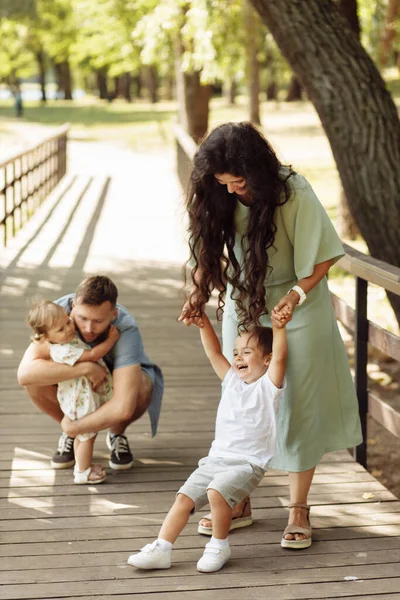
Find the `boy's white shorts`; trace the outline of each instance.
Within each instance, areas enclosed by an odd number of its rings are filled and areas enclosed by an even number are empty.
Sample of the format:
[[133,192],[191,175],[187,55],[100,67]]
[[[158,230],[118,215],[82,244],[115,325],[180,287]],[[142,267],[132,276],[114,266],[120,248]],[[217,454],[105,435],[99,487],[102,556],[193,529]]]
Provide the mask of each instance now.
[[213,457],[208,456],[199,460],[198,467],[190,476],[182,487],[178,490],[177,494],[183,494],[192,499],[195,505],[192,513],[198,510],[208,503],[207,492],[208,489],[213,489],[220,493],[231,508],[236,505],[249,495],[258,486],[264,475],[265,471],[261,468],[248,462],[247,460],[239,458]]

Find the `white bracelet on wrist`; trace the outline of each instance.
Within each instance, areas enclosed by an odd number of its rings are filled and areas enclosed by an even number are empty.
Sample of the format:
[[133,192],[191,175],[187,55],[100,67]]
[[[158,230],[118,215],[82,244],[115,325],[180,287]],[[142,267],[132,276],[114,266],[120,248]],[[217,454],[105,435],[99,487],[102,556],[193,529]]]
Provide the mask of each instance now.
[[306,299],[307,297],[306,293],[304,291],[300,286],[296,285],[291,288],[290,289],[287,293],[288,294],[292,291],[293,291],[297,292],[300,297],[299,301],[298,302],[298,306],[302,305]]

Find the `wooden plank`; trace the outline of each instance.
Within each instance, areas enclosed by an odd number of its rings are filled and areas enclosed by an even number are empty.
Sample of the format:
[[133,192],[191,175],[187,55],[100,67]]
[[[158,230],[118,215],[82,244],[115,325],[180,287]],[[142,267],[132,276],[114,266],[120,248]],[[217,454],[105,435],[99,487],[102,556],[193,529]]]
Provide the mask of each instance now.
[[[238,563],[235,567],[241,569],[241,560],[256,561],[265,570],[290,570],[315,568],[316,563],[321,568],[326,567],[358,565],[377,565],[387,562],[388,552],[390,552],[390,563],[399,562],[400,542],[398,538],[378,538],[363,541],[363,552],[358,540],[347,540],[343,542],[325,542],[316,544],[305,553],[292,553],[284,551],[276,544],[270,544],[234,545],[234,557]],[[41,557],[30,556],[28,561],[25,557],[0,558],[1,583],[26,583],[34,577],[38,580],[60,581],[67,577],[76,582],[76,579],[67,572],[71,569],[73,574],[82,567],[103,566],[120,566],[126,564],[128,553],[116,551],[82,554],[70,554],[60,558],[60,555],[47,556],[45,567]],[[186,563],[192,564],[198,559],[201,548],[200,544],[197,548],[173,549],[174,564],[184,565]],[[162,576],[168,577],[173,571],[155,572],[153,577]],[[28,571],[37,571],[32,576]],[[244,570],[249,567],[244,564]]]
[[[400,362],[400,337],[384,329],[371,321],[368,321],[368,343],[396,361]],[[355,329],[355,310],[351,307],[343,300],[331,292],[331,297],[336,317],[346,328],[349,332],[354,333]]]
[[[0,509],[4,515],[6,510],[24,515],[24,508],[48,511],[52,514],[77,514],[81,511],[87,510],[95,514],[96,510],[103,510],[109,514],[119,510],[123,511],[123,506],[131,506],[132,498],[124,494],[105,494],[100,497],[90,496],[90,507],[88,504],[87,495],[76,496],[26,497],[17,498],[12,501],[5,499],[0,499]],[[390,491],[383,489],[365,493],[360,490],[353,492],[348,492],[344,495],[341,491],[318,494],[310,493],[309,498],[310,505],[343,505],[344,499],[347,507],[362,502],[366,504],[378,502],[384,503],[397,501],[397,499]],[[168,501],[172,496],[168,493],[163,495],[157,494],[157,500],[153,499],[151,495],[142,496],[140,502],[135,495],[135,504],[133,505],[138,512],[142,510],[146,512],[156,506],[162,506],[166,509]],[[276,496],[264,497],[257,495],[252,495],[252,505],[253,509],[284,506],[288,499],[281,495]]]
[[[62,490],[59,485],[39,488],[25,488],[20,492],[15,491],[8,494],[0,494],[0,497],[7,498],[10,503],[15,503],[23,502],[25,497],[32,498],[50,497],[57,498],[65,495],[67,490],[70,496],[78,496],[90,498],[92,491],[88,488],[83,491],[74,487],[64,486]],[[352,482],[329,484],[323,484],[315,486],[312,493],[325,494],[342,492],[342,498],[348,493],[358,493],[361,501],[363,495],[377,492],[385,490],[384,486],[375,480],[363,482],[361,486]],[[131,484],[124,484],[121,480],[112,484],[102,483],[104,491],[111,497],[115,494],[125,493],[135,501],[140,502],[149,498],[154,492],[153,488],[144,493],[141,486],[133,488]],[[261,486],[253,492],[252,497],[281,497],[287,500],[289,491],[288,486]],[[167,498],[169,502],[176,492],[176,487],[171,485],[169,491],[162,490],[157,490],[157,497],[161,500]],[[134,493],[134,497],[130,495]],[[99,492],[92,492],[95,494]]]
[[[100,530],[103,528],[112,527],[116,529],[125,527],[130,528],[135,527],[136,536],[146,535],[146,529],[142,535],[143,516],[139,513],[125,510],[121,515],[119,511],[112,514],[92,514],[80,517],[76,515],[72,518],[68,516],[53,515],[44,509],[39,510],[32,510],[31,515],[37,518],[4,519],[0,524],[0,532],[16,531],[55,530],[78,528],[75,535],[81,536],[84,528],[95,528]],[[341,526],[348,527],[352,525],[356,527],[368,525],[382,525],[389,524],[400,525],[400,514],[397,503],[388,502],[378,509],[374,504],[359,505],[355,504],[348,508],[341,506],[333,506],[313,507],[312,516],[313,529],[335,527],[339,519]],[[257,527],[264,522],[268,524],[268,530],[283,530],[287,517],[287,511],[284,507],[268,509],[254,509],[254,516],[257,520]],[[153,524],[161,525],[166,512],[166,507],[159,504],[157,512],[152,512],[147,506],[146,522],[149,527]]]
[[339,260],[337,264],[352,274],[386,289],[400,296],[400,270],[399,268],[364,254],[349,245],[344,244],[346,255]]
[[[12,507],[9,503],[1,511],[2,521],[28,520],[37,519],[41,516],[46,515],[50,518],[58,519],[67,517],[84,518],[106,515],[137,515],[146,514],[151,515],[159,514],[164,515],[168,507],[166,502],[151,500],[142,504],[131,504],[129,498],[123,496],[124,503],[114,503],[102,498],[96,503],[94,498],[88,506],[87,500],[77,505],[71,505],[68,497],[66,505],[54,507],[52,501],[39,503],[30,508],[25,505]],[[379,502],[372,502],[373,498],[368,502],[347,504],[313,505],[312,509],[313,523],[317,515],[322,519],[330,517],[340,518],[344,515],[348,516],[370,514],[378,515],[382,513],[400,513],[400,505],[399,501]],[[257,499],[252,502],[252,513],[255,520],[263,519],[286,518],[288,509],[276,498]],[[0,528],[4,526],[0,521]],[[203,512],[209,510],[205,508]]]
[[[361,595],[343,596],[345,589],[340,589],[341,594],[337,595],[337,588],[332,588],[332,592],[333,596],[327,594],[328,592],[326,588],[319,588],[318,593],[323,595],[312,596],[303,595],[300,600],[333,600],[339,598],[342,600],[359,600],[400,600],[400,594],[396,593],[390,593],[390,595],[380,594],[377,589],[375,595]],[[177,600],[177,593],[179,593],[179,600],[211,600],[217,596],[211,592],[207,591],[190,591],[164,592],[156,593],[151,595],[151,600]],[[218,590],[218,599],[225,600],[243,600],[244,595],[250,600],[265,600],[266,596],[266,591],[264,587],[258,588],[250,588],[244,593],[242,589],[238,589]],[[270,596],[275,600],[296,600],[295,586],[287,586],[286,595],[282,592],[278,595]],[[131,595],[118,594],[118,600],[132,600],[133,596]],[[111,596],[96,596],[96,600],[110,600]],[[79,600],[91,600],[94,596],[81,596]],[[278,592],[273,588],[272,593],[277,594]],[[268,594],[271,594],[271,589],[268,589]]]
[[[56,248],[43,242],[42,258],[36,261],[29,244],[14,253],[0,292],[1,349],[12,349],[12,354],[5,353],[0,368],[0,416],[4,433],[0,440],[0,574],[2,598],[142,598],[196,600],[204,598],[270,598],[278,600],[293,598],[395,598],[400,592],[397,568],[400,557],[400,502],[355,462],[347,451],[328,454],[318,466],[309,499],[313,505],[311,516],[314,529],[314,546],[300,554],[282,550],[279,543],[287,520],[288,474],[270,470],[252,497],[254,526],[230,535],[234,558],[221,573],[210,576],[197,574],[195,563],[208,539],[197,535],[197,519],[207,511],[206,507],[192,518],[174,547],[174,567],[168,572],[140,573],[126,565],[127,556],[153,539],[177,489],[209,447],[214,431],[214,420],[220,392],[219,384],[204,355],[197,330],[185,330],[175,321],[179,311],[180,267],[172,264],[146,264],[136,259],[133,253],[114,262],[112,276],[116,281],[124,304],[137,316],[149,356],[163,367],[167,387],[158,436],[151,440],[148,417],[129,427],[128,434],[135,456],[135,469],[125,473],[110,473],[106,484],[87,488],[72,485],[72,471],[54,472],[48,463],[59,438],[58,426],[36,410],[19,387],[14,374],[30,333],[24,323],[28,298],[32,292],[47,290],[54,296],[71,291],[87,272],[84,261],[91,258],[92,237],[83,236],[74,250],[78,259],[69,267],[56,269],[50,264]],[[49,223],[62,245],[66,222],[80,192],[85,189],[87,178],[79,179],[63,205],[65,218],[54,224],[55,210]],[[102,433],[96,442],[96,458],[106,462],[108,454]],[[129,215],[136,226],[139,212],[136,207]],[[360,577],[356,582],[343,581],[349,573]],[[101,193],[101,183],[94,181],[90,189]],[[120,198],[119,194],[112,197],[113,213]],[[96,201],[90,209],[97,219],[96,210]]]
[[[356,539],[325,541],[315,544],[303,553],[293,553],[282,550],[279,545],[262,543],[243,544],[238,542],[239,535],[233,534],[232,540],[236,559],[248,558],[253,559],[265,559],[265,568],[275,569],[274,565],[282,561],[285,568],[310,568],[316,565],[327,566],[355,564],[378,564],[386,559],[388,555],[395,560],[400,549],[400,538],[394,537],[382,537],[364,539],[362,543],[362,551],[360,551],[360,541]],[[125,565],[129,553],[133,551],[133,545],[127,550],[119,551],[117,543],[107,550],[94,552],[62,555],[56,553],[46,556],[45,568],[53,570],[62,568],[65,572],[68,568],[115,565]],[[40,555],[36,556],[30,555],[28,560],[23,556],[0,557],[0,571],[11,571],[44,570],[43,559]],[[195,561],[206,539],[197,537],[193,542],[191,547],[174,547],[174,562],[178,563],[191,562]],[[165,571],[163,575],[168,576]],[[3,573],[1,578],[3,582]]]
[[400,436],[400,413],[393,408],[390,404],[381,399],[378,395],[370,391],[368,393],[368,404],[369,414],[386,429],[399,439]]
[[[268,579],[272,580],[271,585],[281,585],[300,584],[306,582],[316,582],[335,581],[351,576],[366,580],[376,578],[379,569],[382,578],[395,576],[397,563],[393,561],[390,565],[386,564],[383,552],[373,554],[377,563],[353,562],[349,565],[342,565],[334,554],[332,567],[321,563],[316,569],[312,567],[305,561],[296,561],[290,566],[286,557],[282,556],[268,561],[268,566],[264,557],[251,558],[240,556],[240,563],[234,564],[238,557],[235,552],[231,562],[224,570],[224,574],[244,574],[246,579],[259,577],[259,584],[267,586]],[[101,580],[134,579],[135,583],[143,579],[147,580],[146,574],[132,569],[123,564],[118,565],[88,566],[64,569],[17,571],[2,574],[2,585],[9,585],[59,583],[87,581],[89,572],[93,580]],[[151,575],[155,587],[161,590],[164,580],[168,584],[171,579],[178,576],[187,578],[192,583],[197,576],[195,569],[196,562],[201,554],[201,549],[191,553],[193,557],[189,560],[181,562],[174,558],[174,569],[163,571],[154,571]],[[393,555],[400,559],[400,549]]]
[[87,593],[91,597],[103,597],[108,594],[112,596],[126,593],[133,595],[156,592],[196,591],[225,590],[224,598],[228,598],[227,591],[243,589],[249,592],[251,588],[263,588],[264,599],[266,593],[275,600],[324,598],[344,595],[357,596],[364,594],[400,592],[400,578],[396,577],[397,565],[380,565],[380,569],[388,575],[382,579],[369,579],[370,568],[363,569],[359,566],[360,572],[365,573],[365,578],[358,581],[340,581],[344,573],[354,574],[354,570],[337,569],[333,580],[327,583],[315,574],[316,580],[310,583],[308,571],[299,571],[297,577],[292,579],[288,575],[289,584],[284,584],[284,578],[275,573],[268,573],[268,577],[262,578],[259,574],[249,573],[244,577],[242,573],[228,572],[229,566],[222,572],[208,577],[200,574],[185,578],[185,584],[179,576],[165,578],[148,576],[142,578],[136,577],[114,580],[107,580],[103,569],[102,580],[69,582],[68,588],[62,583],[35,583],[33,596],[31,585],[3,585],[2,594],[4,600],[34,598],[46,599],[53,598],[79,597]]
[[[154,539],[158,532],[160,525],[150,525],[146,527],[131,529],[124,528],[121,530],[124,537],[120,536],[120,531],[112,527],[108,532],[92,530],[93,536],[101,539],[70,540],[69,534],[61,541],[52,541],[52,532],[48,531],[47,542],[29,542],[10,544],[5,543],[0,545],[0,557],[45,556],[56,554],[62,555],[95,553],[100,552],[111,552],[113,547],[116,551],[124,550],[129,553],[136,551]],[[313,536],[315,548],[330,541],[340,541],[357,540],[361,551],[366,540],[372,537],[377,538],[400,537],[400,525],[366,525],[368,526],[321,528],[315,531]],[[281,539],[283,528],[276,529],[267,522],[259,522],[238,534],[233,532],[230,538],[230,543],[232,547],[236,545],[270,544],[280,548],[279,544]],[[198,528],[193,524],[186,527],[176,543],[176,548],[203,548],[206,540],[202,540],[196,533]],[[142,537],[136,536],[142,533]]]

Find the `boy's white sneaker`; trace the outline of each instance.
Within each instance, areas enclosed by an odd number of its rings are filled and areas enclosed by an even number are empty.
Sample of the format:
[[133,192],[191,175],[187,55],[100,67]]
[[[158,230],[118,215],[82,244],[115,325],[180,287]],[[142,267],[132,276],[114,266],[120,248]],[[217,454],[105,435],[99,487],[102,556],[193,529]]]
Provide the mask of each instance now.
[[128,559],[128,564],[137,568],[144,569],[167,569],[171,567],[171,550],[163,550],[156,539],[154,542],[143,547],[139,553],[131,555]]
[[203,555],[200,559],[197,564],[197,570],[200,572],[214,572],[220,570],[225,564],[231,556],[231,551],[229,545],[222,547],[213,545],[210,541],[205,547]]

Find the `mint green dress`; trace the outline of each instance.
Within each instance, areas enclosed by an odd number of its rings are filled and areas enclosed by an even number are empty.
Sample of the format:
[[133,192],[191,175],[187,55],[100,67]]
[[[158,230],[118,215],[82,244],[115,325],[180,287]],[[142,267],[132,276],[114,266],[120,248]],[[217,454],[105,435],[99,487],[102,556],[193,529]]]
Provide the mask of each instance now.
[[[310,291],[305,302],[296,308],[291,322],[287,324],[288,344],[288,357],[286,374],[287,388],[282,398],[277,418],[277,442],[275,455],[271,461],[270,467],[291,472],[300,472],[314,467],[325,453],[358,445],[362,440],[357,400],[346,353],[333,310],[326,277]],[[266,303],[269,313],[278,302],[297,281],[311,275],[315,265],[330,259],[338,260],[344,253],[342,244],[327,214],[306,179],[296,174],[288,179],[291,189],[290,199],[284,205],[277,208],[275,220],[277,228],[274,247],[268,250],[269,264],[274,268],[266,279]],[[223,351],[228,360],[232,362],[234,341],[237,335],[237,318],[234,300],[230,297],[232,289],[228,287],[222,327]],[[235,254],[240,264],[243,259],[241,240],[247,229],[249,208],[237,201],[235,216],[236,230]],[[263,325],[272,325],[268,315],[260,319]]]

